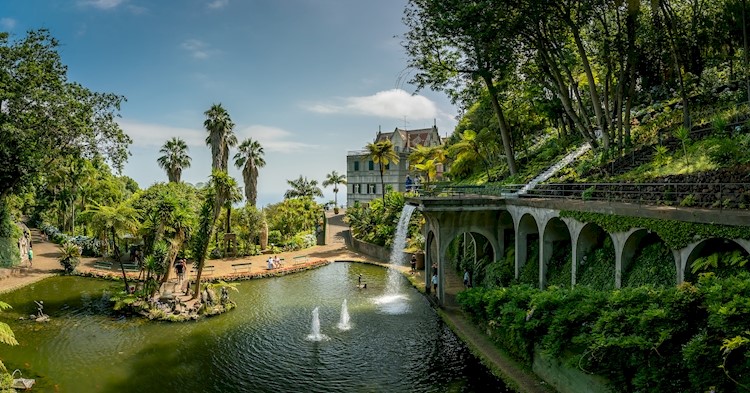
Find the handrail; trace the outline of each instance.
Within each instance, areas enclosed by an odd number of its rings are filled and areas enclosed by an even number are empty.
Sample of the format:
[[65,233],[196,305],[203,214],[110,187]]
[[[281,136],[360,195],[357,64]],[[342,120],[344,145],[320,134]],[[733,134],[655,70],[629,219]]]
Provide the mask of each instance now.
[[750,205],[750,182],[719,183],[674,182],[676,183],[559,183],[543,184],[532,190],[523,197],[534,198],[547,198],[570,199],[594,201],[623,202],[650,205],[677,205],[685,207],[696,207],[726,209],[747,209]]
[[612,183],[543,183],[522,196],[516,192],[524,185],[430,185],[424,189],[415,190],[420,196],[442,198],[467,198],[482,196],[564,199],[588,201],[600,201],[634,203],[644,205],[660,205],[726,209],[750,209],[750,182],[718,183],[679,182],[671,183]]

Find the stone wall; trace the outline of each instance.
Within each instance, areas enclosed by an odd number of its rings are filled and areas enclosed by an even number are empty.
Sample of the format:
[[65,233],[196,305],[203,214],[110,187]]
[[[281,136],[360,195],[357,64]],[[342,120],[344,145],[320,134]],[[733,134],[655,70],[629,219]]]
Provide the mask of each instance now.
[[363,254],[381,261],[385,262],[389,261],[391,252],[389,248],[384,247],[369,243],[357,239],[351,238],[351,245],[354,251]]
[[601,184],[579,183],[541,185],[531,192],[529,196],[559,197],[589,200],[603,200],[617,202],[631,202],[649,204],[692,207],[713,208],[746,209],[750,208],[750,166],[694,174],[678,175],[673,175],[655,178],[648,183],[611,183]]

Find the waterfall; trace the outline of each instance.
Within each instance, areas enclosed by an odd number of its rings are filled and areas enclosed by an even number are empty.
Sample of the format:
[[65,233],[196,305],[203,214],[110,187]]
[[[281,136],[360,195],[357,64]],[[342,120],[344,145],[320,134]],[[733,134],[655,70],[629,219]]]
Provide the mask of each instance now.
[[527,184],[514,194],[521,195],[528,193],[528,191],[536,187],[540,183],[545,181],[551,177],[561,169],[591,149],[591,145],[587,142],[574,151],[566,155],[565,157],[533,179]]
[[[416,207],[416,206],[405,204],[398,222],[393,242],[389,261],[391,265],[399,266],[403,265],[405,261],[403,250],[406,245],[406,239],[408,232],[408,225],[412,214]],[[391,295],[398,293],[398,286],[401,273],[396,269],[390,268],[392,269],[388,269],[388,279],[386,287],[386,293]]]
[[347,304],[347,300],[345,299],[342,304],[341,311],[340,321],[337,327],[341,330],[347,330],[351,329],[349,313],[348,312]]

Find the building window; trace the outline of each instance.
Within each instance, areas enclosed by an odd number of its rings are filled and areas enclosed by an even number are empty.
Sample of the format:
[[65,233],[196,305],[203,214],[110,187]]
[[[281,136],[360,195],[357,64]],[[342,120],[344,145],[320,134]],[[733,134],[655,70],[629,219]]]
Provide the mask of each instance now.
[[368,160],[368,169],[372,171],[373,169],[374,171],[374,163],[371,159],[369,162]]
[[376,194],[376,184],[369,184],[368,187],[369,191],[367,192],[371,194]]
[[358,184],[353,184],[353,194],[359,194],[360,192],[360,185]]
[[360,170],[359,166],[360,168],[360,162],[358,161],[354,161],[354,171],[358,171]]

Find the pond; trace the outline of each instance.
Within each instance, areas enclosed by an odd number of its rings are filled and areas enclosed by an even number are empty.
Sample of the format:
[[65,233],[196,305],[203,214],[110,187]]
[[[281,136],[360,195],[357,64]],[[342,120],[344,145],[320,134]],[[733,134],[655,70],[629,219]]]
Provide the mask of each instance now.
[[[25,378],[37,378],[35,391],[64,392],[456,392],[505,391],[506,387],[472,356],[464,345],[443,323],[423,296],[402,279],[397,296],[383,297],[387,271],[381,267],[352,263],[335,263],[318,269],[283,277],[242,282],[230,296],[239,306],[225,315],[187,323],[150,322],[137,318],[116,317],[108,313],[107,294],[120,289],[118,283],[73,277],[53,277],[0,297],[15,308],[0,314],[0,319],[10,324],[20,344],[16,347],[2,346],[2,359],[10,370],[20,368]],[[18,318],[36,313],[35,300],[44,300],[44,312],[52,318],[46,325]],[[315,307],[319,312],[320,342],[309,339]],[[343,330],[338,327],[344,299],[350,316],[350,329]],[[367,289],[357,289],[357,278],[361,273]]]

